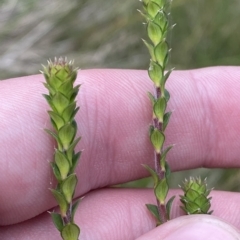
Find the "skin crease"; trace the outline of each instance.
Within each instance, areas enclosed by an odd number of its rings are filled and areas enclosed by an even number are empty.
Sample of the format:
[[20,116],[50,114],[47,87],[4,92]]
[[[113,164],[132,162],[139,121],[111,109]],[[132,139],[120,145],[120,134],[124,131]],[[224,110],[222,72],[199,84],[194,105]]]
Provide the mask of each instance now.
[[[144,204],[155,203],[152,189],[112,189],[107,186],[147,176],[147,172],[140,164],[153,165],[153,151],[148,136],[148,127],[151,121],[151,107],[146,92],[152,90],[152,83],[149,79],[146,71],[128,70],[81,70],[76,83],[82,83],[78,99],[81,108],[76,118],[82,139],[76,150],[84,149],[77,171],[79,182],[75,195],[77,197],[85,195],[76,214],[76,222],[82,229],[80,240],[92,240],[171,239],[170,235],[177,231],[180,240],[182,225],[195,222],[207,231],[224,236],[214,227],[225,226],[222,231],[234,237],[224,239],[240,239],[237,228],[240,228],[239,207],[240,194],[235,193],[212,191],[214,216],[186,216],[175,219],[155,229],[155,221],[148,212]],[[54,141],[42,129],[51,128],[47,112],[49,108],[41,94],[47,92],[42,83],[44,78],[40,75],[0,81],[0,157],[0,190],[0,239],[13,239],[23,240],[30,239],[51,240],[60,239],[59,234],[53,225],[47,212],[57,204],[47,189],[56,186],[48,162],[52,160]],[[183,71],[173,71],[167,83],[167,88],[172,96],[168,107],[173,113],[166,132],[166,144],[176,144],[167,157],[173,171],[203,167],[215,168],[240,167],[239,155],[240,129],[240,67],[214,67],[203,69]],[[172,218],[183,215],[178,206],[180,201],[175,200],[172,213]],[[174,190],[168,195],[179,194],[178,190]],[[193,223],[188,229],[197,228]],[[182,239],[187,239],[185,234]]]

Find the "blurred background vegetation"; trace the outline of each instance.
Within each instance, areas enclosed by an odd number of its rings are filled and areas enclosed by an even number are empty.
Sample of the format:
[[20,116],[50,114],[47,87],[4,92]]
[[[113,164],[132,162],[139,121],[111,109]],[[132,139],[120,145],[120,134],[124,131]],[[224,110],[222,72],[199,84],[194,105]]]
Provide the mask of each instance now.
[[[142,24],[143,19],[136,10],[142,7],[138,0],[45,0],[0,0],[0,79],[4,79],[38,73],[41,63],[46,63],[46,59],[56,56],[66,56],[70,59],[75,59],[75,64],[83,69],[90,68],[112,68],[147,69],[149,62],[148,52],[141,41],[147,35]],[[240,0],[173,0],[171,7],[171,23],[178,23],[169,36],[169,42],[172,48],[170,66],[179,69],[187,69],[218,65],[240,65],[240,49],[239,45],[240,35],[240,23],[239,19],[240,5]],[[214,186],[217,189],[239,191],[240,187],[237,180],[240,173],[237,169],[220,170],[199,169],[174,174],[171,186],[176,187],[186,176],[193,175],[209,176],[208,181],[210,187]],[[135,182],[129,183],[123,186],[137,187],[150,186],[151,182],[148,178]]]

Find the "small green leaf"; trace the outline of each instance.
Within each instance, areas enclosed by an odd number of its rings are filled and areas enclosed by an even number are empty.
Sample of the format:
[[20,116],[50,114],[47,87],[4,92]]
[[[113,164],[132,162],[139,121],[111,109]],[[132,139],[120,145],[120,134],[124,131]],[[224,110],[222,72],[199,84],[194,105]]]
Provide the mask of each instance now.
[[52,220],[57,229],[61,232],[62,231],[64,224],[63,226],[63,221],[61,215],[59,213],[51,212],[50,215],[51,213]]
[[68,94],[72,91],[73,87],[73,85],[72,81],[68,79],[69,80],[64,81],[61,85],[60,87],[59,85],[58,91],[68,98],[69,100],[71,97],[72,96]]
[[154,126],[152,125],[150,125],[149,130],[149,136],[151,136],[151,134],[152,134],[154,130]]
[[76,174],[72,174],[68,176],[63,182],[61,188],[66,200],[67,200],[68,203],[72,203],[70,202],[72,201],[76,186],[78,180],[77,179]]
[[73,164],[72,161],[73,152],[75,148],[79,141],[80,141],[81,137],[80,137],[76,139],[71,143],[71,144],[66,152],[68,158],[71,163],[71,166]]
[[48,134],[55,138],[56,141],[58,141],[58,137],[57,134],[50,130],[46,129],[44,129]]
[[167,103],[168,102],[170,98],[170,94],[165,88],[164,90],[164,95],[166,99]]
[[[46,87],[44,88],[47,88],[51,97],[53,95],[56,93],[55,89],[52,88],[49,84],[45,83],[42,84]],[[49,95],[44,94],[42,95],[45,96],[43,95],[47,96]]]
[[72,120],[74,116],[73,115],[74,111],[76,107],[76,102],[72,102],[72,103],[68,105],[65,109],[62,114],[62,118],[66,121],[64,122],[68,122]]
[[154,190],[156,198],[159,200],[160,204],[165,204],[165,200],[169,189],[168,184],[166,180],[166,178],[165,178],[161,180],[160,180],[155,189]]
[[171,145],[169,146],[165,149],[163,151],[161,155],[160,164],[162,168],[165,168],[166,160],[166,156],[167,154],[173,146],[174,145]]
[[150,78],[154,83],[156,87],[160,87],[160,84],[162,80],[163,74],[163,70],[160,65],[159,65],[156,63],[152,61],[151,60],[150,65],[148,71],[149,76]]
[[71,122],[73,120],[76,114],[80,108],[81,107],[77,107],[77,109],[76,107],[71,116]]
[[65,109],[69,104],[69,102],[68,98],[63,95],[62,93],[58,92],[52,97],[52,103],[56,109],[59,114],[61,115]]
[[70,101],[71,102],[74,100],[77,95],[79,91],[79,89],[81,85],[79,84],[80,85],[76,85],[71,92],[71,96]]
[[205,214],[211,214],[213,211],[208,212],[208,210],[209,210],[211,206],[210,202],[210,198],[206,203],[201,206],[201,212]]
[[142,40],[144,44],[145,44],[148,49],[150,55],[153,61],[157,60],[155,59],[154,50],[153,46],[145,40],[143,38]]
[[163,119],[166,108],[167,103],[165,98],[158,98],[153,107],[154,113],[160,123],[163,123]]
[[189,203],[185,203],[185,209],[188,215],[189,214],[196,214],[200,213],[199,211],[200,209],[198,205],[193,202],[187,202]]
[[206,191],[206,186],[203,184],[196,182],[197,183],[193,183],[195,182],[191,183],[191,187],[190,188],[194,190],[200,192],[198,193],[202,193]]
[[163,121],[163,130],[164,132],[169,122],[172,112],[168,112],[164,114]]
[[80,229],[76,224],[72,223],[65,225],[61,232],[61,237],[62,235],[63,240],[78,240],[80,233]]
[[151,94],[153,93],[148,92],[148,96],[152,104],[152,107],[156,101],[155,97]]
[[144,17],[147,22],[152,20],[152,18],[147,12],[147,6],[143,6],[143,8],[144,12],[140,11],[142,10],[137,9],[138,12]]
[[54,175],[59,183],[60,182],[62,181],[62,178],[59,170],[57,166],[54,162],[52,162],[50,163],[53,170]]
[[146,204],[146,206],[153,216],[156,218],[157,222],[161,224],[160,217],[159,219],[159,214],[157,206],[152,204]]
[[[201,210],[203,205],[204,207],[206,203],[207,204],[209,205],[209,201],[206,197],[206,195],[205,197],[203,193],[202,195],[200,195],[194,199],[194,202],[200,206],[201,206]],[[186,197],[188,197],[187,195]]]
[[74,205],[73,203],[72,207],[71,222],[74,223],[74,217],[77,209],[79,205],[79,204],[83,198],[84,197],[81,198],[74,202]]
[[57,135],[57,134],[50,130],[46,129],[44,129],[47,133],[53,137],[54,137],[54,138],[57,142],[59,151],[60,150],[62,150],[62,145]]
[[58,89],[58,87],[62,84],[61,80],[56,77],[57,76],[50,75],[47,82],[48,82],[49,85],[54,89]]
[[147,171],[148,169],[148,171],[151,175],[154,181],[154,186],[155,188],[157,184],[159,179],[158,180],[158,176],[156,172],[151,168],[147,165],[143,164],[142,165]]
[[74,155],[72,159],[72,166],[70,172],[71,173],[73,173],[75,170],[80,159],[81,153],[81,151],[75,154]]
[[63,58],[59,58],[58,60],[53,63],[52,64],[51,71],[51,75],[56,78],[57,78],[62,82],[66,81],[68,79],[73,82],[74,82],[76,78],[76,74],[77,74],[75,70],[73,70],[72,64],[69,62],[68,64]]
[[164,70],[168,62],[169,58],[169,50],[168,53],[167,53],[163,62]]
[[66,213],[68,209],[68,204],[64,197],[59,191],[52,189],[49,190],[52,192],[52,193],[54,197],[58,203],[58,204],[60,208],[61,215],[62,217],[66,217]]
[[156,128],[152,131],[152,132],[150,136],[150,139],[153,145],[156,152],[159,153],[161,152],[161,149],[163,145],[165,138],[164,134],[161,132]]
[[167,215],[168,220],[170,220],[170,216],[172,204],[174,199],[175,199],[176,196],[172,196],[168,201],[166,205]]
[[185,193],[185,197],[191,201],[195,201],[195,200],[199,195],[200,194],[196,191],[190,188],[191,189],[187,189],[189,190]]
[[44,79],[45,78],[47,83],[49,83],[49,79],[50,75],[49,72],[48,67],[47,67],[43,65],[42,64],[43,70],[42,72],[40,69],[40,72],[44,75]]
[[55,158],[55,162],[58,168],[61,175],[62,180],[64,180],[67,176],[69,172],[71,166],[70,165],[68,160],[64,154],[58,150],[56,149],[54,157]]
[[162,85],[166,85],[165,84],[168,78],[173,70],[173,69],[170,70],[166,72],[168,73],[164,74],[164,75],[162,83]]
[[60,140],[64,149],[67,150],[72,142],[76,134],[77,129],[76,122],[74,121],[72,122],[70,122],[64,125],[59,131],[58,137]]
[[162,31],[159,25],[158,25],[151,21],[149,21],[147,27],[148,36],[153,43],[155,47],[162,39]]
[[167,42],[164,40],[165,41],[161,41],[154,49],[154,53],[157,61],[162,67],[166,67],[165,66],[164,62],[166,57],[168,54],[168,48],[169,50]]
[[54,123],[56,127],[56,130],[59,130],[65,123],[61,116],[60,116],[56,113],[52,111],[48,111],[48,113]]
[[165,36],[166,38],[166,34],[168,31],[167,32],[168,22],[168,18],[165,12],[160,10],[156,16],[155,15],[154,22],[159,26],[160,26],[161,29],[163,34],[162,36],[162,40]]
[[57,110],[52,102],[52,98],[48,95],[47,94],[43,94],[43,96],[46,100],[51,108],[55,111],[57,112]]
[[152,17],[150,18],[154,18],[157,14],[159,10],[159,6],[155,3],[152,1],[150,1],[147,6],[147,10],[148,14]]

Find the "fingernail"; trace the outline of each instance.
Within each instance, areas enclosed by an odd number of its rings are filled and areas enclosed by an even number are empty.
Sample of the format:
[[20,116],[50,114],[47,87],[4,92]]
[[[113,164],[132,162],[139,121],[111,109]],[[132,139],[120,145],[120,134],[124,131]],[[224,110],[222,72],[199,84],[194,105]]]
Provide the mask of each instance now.
[[232,227],[226,223],[219,220],[212,218],[214,219],[201,219],[201,220],[197,222],[198,221],[189,222],[183,225],[176,229],[163,239],[165,240],[193,240],[191,239],[198,240],[233,240],[240,239],[240,236],[238,232]]

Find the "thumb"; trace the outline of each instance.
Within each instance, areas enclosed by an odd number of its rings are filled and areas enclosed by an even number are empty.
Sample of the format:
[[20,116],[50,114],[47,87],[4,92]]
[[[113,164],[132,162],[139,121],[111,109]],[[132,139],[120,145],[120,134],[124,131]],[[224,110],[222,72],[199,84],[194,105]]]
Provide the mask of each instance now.
[[172,220],[158,227],[138,238],[135,240],[193,240],[191,239],[198,240],[208,239],[211,240],[233,240],[240,239],[240,232],[236,228],[225,222],[213,216],[207,215],[193,215],[189,216],[183,216]]

